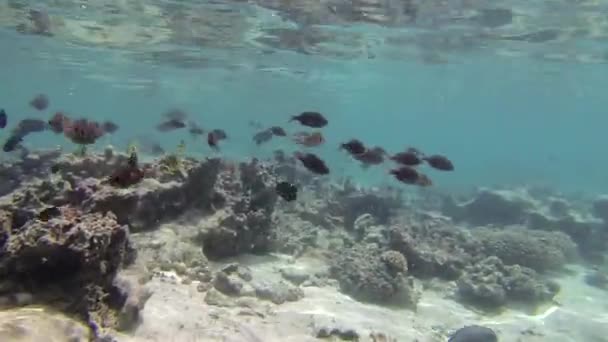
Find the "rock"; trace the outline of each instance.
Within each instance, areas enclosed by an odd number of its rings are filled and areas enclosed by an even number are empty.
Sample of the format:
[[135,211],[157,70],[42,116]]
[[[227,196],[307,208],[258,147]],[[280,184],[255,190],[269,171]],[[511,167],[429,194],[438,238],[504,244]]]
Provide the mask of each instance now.
[[235,274],[243,280],[246,281],[250,281],[252,280],[252,276],[251,271],[248,267],[242,266],[237,263],[232,263],[227,265],[222,268],[222,272],[223,272],[229,275]]
[[511,225],[524,223],[529,210],[533,210],[535,206],[534,200],[523,191],[497,190],[482,188],[472,200],[462,203],[455,203],[450,199],[446,199],[443,205],[443,212],[457,221],[466,221],[476,225]]
[[498,338],[496,334],[492,329],[485,327],[474,325],[458,329],[449,339],[448,342],[497,342]]
[[359,334],[353,329],[348,329],[342,330],[334,328],[328,328],[324,327],[317,330],[316,337],[319,338],[326,338],[335,337],[341,340],[346,341],[359,341]]
[[281,282],[257,282],[253,284],[257,298],[268,300],[276,304],[282,304],[288,301],[296,301],[304,297],[304,292],[300,288],[285,282],[279,281]]
[[177,182],[161,183],[156,181],[141,183],[129,190],[119,189],[108,186],[100,186],[96,185],[90,190],[79,190],[92,186],[87,186],[82,183],[78,183],[71,197],[75,197],[77,193],[88,191],[90,195],[78,196],[82,206],[88,210],[95,212],[99,211],[104,212],[111,211],[117,215],[118,222],[122,224],[129,224],[134,232],[153,229],[163,222],[176,218],[190,208],[208,209],[214,195],[214,185],[221,166],[221,161],[217,159],[208,159],[189,170],[187,177],[183,182]]
[[485,259],[478,263],[467,268],[466,272],[457,282],[458,287],[457,292],[458,298],[464,302],[477,306],[482,309],[495,310],[512,302],[523,303],[533,307],[545,302],[552,300],[559,290],[559,286],[553,282],[543,280],[534,270],[517,265],[509,266],[504,265],[499,258],[493,256]]
[[117,330],[124,331],[132,331],[141,321],[140,313],[143,309],[146,302],[150,297],[152,293],[149,289],[141,285],[136,275],[123,272],[117,275],[113,283],[114,291],[111,292],[112,300],[118,302],[118,306],[122,306],[118,314],[118,318]]
[[372,246],[356,246],[339,252],[332,261],[330,274],[339,282],[341,291],[359,300],[382,304],[415,307],[420,295],[413,285],[412,279],[405,277],[404,272],[395,272],[384,262],[378,249]]
[[407,261],[404,256],[400,252],[391,250],[382,253],[381,258],[388,268],[390,273],[401,273],[405,275],[408,270]]
[[585,283],[591,286],[593,286],[601,289],[608,290],[608,273],[604,271],[596,270],[585,275]]
[[117,224],[115,216],[110,213],[103,215],[99,213],[85,214],[70,207],[62,207],[59,216],[46,221],[36,220],[29,221],[17,230],[13,230],[3,245],[3,252],[0,256],[0,274],[3,279],[11,281],[20,287],[12,291],[26,290],[36,298],[52,298],[64,300],[72,310],[86,320],[92,318],[112,322],[111,316],[122,308],[118,304],[102,300],[112,291],[114,278],[119,270],[132,263],[135,257],[135,251],[130,244],[128,228]]
[[365,213],[356,218],[353,224],[353,230],[357,235],[361,236],[365,236],[368,230],[374,223],[374,218],[371,214],[367,213]]
[[280,272],[283,278],[287,280],[296,285],[299,285],[303,283],[308,280],[310,276],[309,275],[306,271],[306,270],[294,267],[285,267],[280,269]]
[[236,306],[235,302],[229,297],[225,295],[213,288],[206,292],[205,299],[204,299],[207,304],[216,306],[225,307],[232,307]]
[[278,197],[273,189],[275,180],[267,166],[260,163],[255,159],[248,163],[239,163],[239,179],[234,172],[221,172],[214,190],[218,201],[227,213],[225,218],[221,220],[218,226],[212,227],[200,233],[198,240],[202,242],[204,254],[212,261],[245,253],[264,253],[268,251],[271,245],[272,214]]
[[518,227],[508,227],[510,228],[499,230],[493,230],[477,229],[475,233],[481,242],[486,255],[494,255],[501,259],[502,262],[508,265],[512,265],[516,264],[531,268],[539,272],[559,269],[576,256],[577,247],[567,234],[559,232],[554,232],[536,231]]
[[596,217],[601,219],[602,220],[607,224],[608,224],[608,195],[604,195],[597,197],[593,202],[592,209],[593,207],[593,213]]
[[478,254],[481,248],[481,244],[464,231],[450,227],[438,227],[432,228],[420,225],[409,225],[405,226],[393,226],[388,231],[388,245],[392,250],[400,252],[406,259],[408,266],[408,273],[421,278],[428,278],[437,277],[447,280],[455,280],[461,275],[465,267],[473,261],[473,255]]
[[233,275],[229,275],[224,272],[217,272],[213,283],[215,289],[224,294],[230,296],[236,296],[240,295],[242,289],[244,284],[237,276]]

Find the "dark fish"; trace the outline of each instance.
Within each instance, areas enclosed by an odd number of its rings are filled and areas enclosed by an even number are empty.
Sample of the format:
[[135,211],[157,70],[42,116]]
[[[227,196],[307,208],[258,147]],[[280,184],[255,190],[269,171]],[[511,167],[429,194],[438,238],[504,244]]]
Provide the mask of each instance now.
[[261,129],[263,128],[263,125],[259,121],[249,120],[248,123],[249,126],[254,128]]
[[6,152],[11,152],[15,150],[22,142],[23,140],[23,136],[21,135],[11,135],[7,140],[3,146],[3,151]]
[[434,185],[433,184],[432,180],[426,175],[421,173],[419,173],[418,180],[417,178],[416,184],[422,187],[426,187]]
[[413,150],[408,150],[404,152],[400,152],[390,157],[390,159],[400,164],[410,166],[416,166],[422,163],[423,161],[419,153],[415,153],[417,152]]
[[207,142],[209,146],[215,149],[218,149],[218,142],[227,138],[226,132],[220,129],[215,129],[208,133],[207,140]]
[[107,133],[112,134],[118,130],[119,126],[116,124],[110,121],[104,121],[106,122],[102,123],[102,129]]
[[407,166],[403,166],[397,169],[390,170],[390,174],[391,174],[398,180],[403,183],[412,185],[417,184],[420,176],[419,172],[415,169],[411,167]]
[[260,145],[267,142],[271,140],[273,136],[273,132],[269,129],[267,129],[256,133],[253,137],[253,141],[258,145]]
[[39,119],[33,119],[27,118],[20,121],[15,129],[15,134],[24,136],[30,133],[41,132],[45,130],[49,127],[47,122],[43,120]]
[[386,155],[386,151],[380,147],[375,147],[367,150],[362,154],[354,155],[353,157],[365,165],[378,165],[384,162],[384,156]]
[[54,114],[54,115],[48,122],[48,124],[50,128],[54,133],[58,134],[63,133],[64,127],[64,126],[69,120],[69,119],[65,114],[61,112],[58,112]]
[[61,214],[61,210],[57,207],[56,206],[52,206],[44,209],[38,213],[37,218],[42,221],[48,221],[52,218],[57,217]]
[[270,129],[271,132],[276,136],[284,137],[287,135],[286,131],[282,128],[278,126],[272,126]]
[[182,121],[182,122],[186,120],[187,116],[187,114],[183,111],[179,109],[173,109],[169,110],[163,115],[166,119],[171,120]]
[[189,124],[189,132],[193,138],[204,134],[204,130],[194,122],[191,121]]
[[297,187],[294,185],[288,182],[283,181],[283,182],[278,183],[275,188],[277,194],[284,199],[284,200],[289,202],[297,199]]
[[436,169],[443,171],[453,171],[454,169],[453,163],[446,157],[441,155],[433,155],[431,156],[422,158],[430,165],[430,166]]
[[341,144],[340,147],[341,148],[345,150],[350,154],[352,155],[356,155],[364,153],[366,151],[366,147],[364,145],[360,140],[356,139],[351,139],[350,141]]
[[306,133],[308,132],[298,132],[300,133],[296,133],[294,137],[294,141],[298,144],[308,147],[315,147],[320,145],[324,143],[326,141],[325,140],[323,136],[320,132]]
[[324,161],[315,155],[311,153],[304,153],[296,152],[294,155],[296,159],[300,160],[304,167],[310,171],[317,174],[324,175],[331,173],[329,169],[326,165]]
[[217,139],[222,140],[227,139],[227,135],[225,131],[221,129],[215,129],[211,132],[216,136]]
[[315,112],[304,112],[300,114],[292,117],[289,121],[297,121],[301,124],[305,126],[316,128],[321,128],[327,125],[328,122],[321,113]]
[[186,127],[186,125],[183,121],[175,119],[170,119],[158,125],[157,126],[157,130],[162,132],[166,132]]
[[35,97],[29,103],[32,107],[40,111],[45,110],[49,105],[49,101],[50,103],[48,96],[44,94],[40,94]]
[[471,326],[463,327],[450,336],[448,342],[497,342],[498,338],[496,334],[492,329],[485,327],[474,325]]
[[4,109],[0,109],[0,129],[2,129],[6,127],[8,118],[7,119],[7,115]]

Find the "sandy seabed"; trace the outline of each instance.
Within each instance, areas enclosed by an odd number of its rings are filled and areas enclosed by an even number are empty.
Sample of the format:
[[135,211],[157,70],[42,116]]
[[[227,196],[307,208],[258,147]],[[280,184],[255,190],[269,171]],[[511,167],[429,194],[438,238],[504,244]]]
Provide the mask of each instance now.
[[[421,342],[446,341],[449,332],[469,324],[481,324],[492,328],[497,332],[501,341],[551,341],[555,342],[584,341],[593,342],[608,341],[608,298],[603,291],[590,287],[583,282],[581,268],[573,268],[571,274],[560,279],[562,290],[558,298],[559,303],[544,308],[536,315],[525,314],[516,310],[508,310],[496,316],[489,317],[468,309],[437,291],[431,290],[425,291],[416,311],[392,309],[358,302],[332,288],[304,287],[305,297],[299,301],[276,305],[254,299],[225,307],[205,304],[204,294],[197,291],[196,283],[185,285],[178,282],[176,277],[156,277],[148,284],[154,293],[143,310],[143,322],[132,335],[119,337],[121,341],[237,341],[294,342],[320,341],[315,336],[317,329],[324,326],[352,328],[361,335],[361,341],[372,341],[368,337],[370,332],[381,332],[397,341],[417,341]],[[254,277],[281,278],[278,270],[287,263],[287,259],[278,257],[247,257],[240,260],[241,264],[248,264]],[[315,260],[303,258],[288,266],[314,269],[320,265]]]

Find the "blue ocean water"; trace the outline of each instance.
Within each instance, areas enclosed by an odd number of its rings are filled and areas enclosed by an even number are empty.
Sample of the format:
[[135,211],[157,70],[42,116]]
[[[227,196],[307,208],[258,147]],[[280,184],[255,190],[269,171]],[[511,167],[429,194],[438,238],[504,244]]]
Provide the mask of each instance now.
[[[162,113],[171,108],[181,108],[204,127],[224,127],[231,137],[222,153],[236,157],[264,156],[276,148],[291,148],[278,140],[259,149],[250,139],[255,130],[247,125],[252,120],[268,125],[279,124],[294,132],[298,127],[286,124],[287,118],[305,110],[317,110],[325,113],[331,122],[326,131],[327,146],[319,153],[331,160],[337,175],[355,175],[362,183],[381,184],[394,182],[379,170],[362,170],[337,149],[339,142],[355,137],[394,152],[407,146],[449,155],[456,165],[457,173],[436,176],[437,187],[465,190],[476,186],[540,184],[558,188],[563,191],[596,193],[608,188],[608,182],[603,171],[608,163],[602,150],[607,102],[604,92],[606,73],[603,66],[568,62],[540,62],[527,59],[473,54],[458,57],[454,63],[425,64],[415,60],[360,59],[340,61],[321,56],[301,56],[289,51],[270,56],[250,53],[243,57],[226,52],[222,61],[235,68],[215,67],[186,69],[141,62],[121,50],[98,47],[78,48],[47,37],[22,36],[5,28],[1,33],[3,42],[1,95],[3,105],[13,123],[24,117],[45,117],[55,110],[93,118],[113,120],[122,127],[114,136],[102,142],[123,146],[140,135],[152,134],[169,150],[185,136],[180,132],[161,135],[153,130]],[[50,113],[37,113],[27,104],[36,93],[47,93],[51,100]],[[32,137],[26,144],[36,146],[51,144],[70,145],[66,140],[49,134]],[[202,141],[187,141],[189,153],[211,154]]]

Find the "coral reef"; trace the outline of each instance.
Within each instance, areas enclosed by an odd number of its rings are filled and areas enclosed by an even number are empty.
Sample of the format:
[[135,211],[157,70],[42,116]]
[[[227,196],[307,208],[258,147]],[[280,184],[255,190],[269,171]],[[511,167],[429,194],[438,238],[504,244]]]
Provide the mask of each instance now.
[[522,227],[508,227],[500,230],[482,229],[475,229],[476,236],[482,243],[485,254],[497,256],[501,261],[507,265],[512,265],[516,264],[530,268],[540,272],[561,269],[568,261],[572,261],[577,252],[577,245],[571,240],[569,236],[561,232],[555,232],[537,231],[526,229]]
[[154,179],[148,179],[133,190],[126,191],[108,186],[100,186],[95,180],[89,181],[85,180],[78,182],[70,196],[81,203],[83,207],[90,211],[97,212],[106,212],[110,211],[116,214],[120,223],[129,225],[133,231],[150,230],[155,228],[161,223],[176,218],[189,209],[198,209],[202,211],[208,211],[212,210],[214,194],[213,188],[216,178],[221,166],[219,159],[209,159],[189,169],[185,180],[181,183],[177,182],[160,183]]
[[474,225],[482,225],[502,227],[513,225],[522,225],[535,230],[559,231],[569,235],[578,246],[580,254],[588,260],[595,262],[601,262],[606,245],[605,241],[602,237],[605,223],[601,222],[603,203],[602,196],[593,203],[593,214],[584,209],[585,205],[570,202],[557,194],[532,188],[528,189],[522,188],[511,190],[499,190],[482,188],[470,200],[458,203],[450,197],[444,199],[442,206],[442,211],[456,222],[464,222]]
[[307,220],[316,225],[329,229],[342,228],[351,231],[355,229],[355,221],[362,215],[367,214],[371,215],[377,224],[389,224],[391,219],[403,205],[399,192],[394,194],[381,192],[377,189],[367,190],[356,190],[351,187],[350,183],[346,183],[341,187],[333,184],[329,186],[315,186],[319,189],[312,189],[318,196],[302,204],[296,210],[303,220]]
[[467,268],[466,272],[457,282],[458,289],[457,293],[459,298],[463,301],[485,309],[497,309],[511,302],[525,303],[534,307],[544,302],[552,300],[559,290],[559,286],[554,282],[542,280],[534,270],[517,265],[511,266],[504,265],[498,257],[488,257],[480,262]]
[[[577,252],[593,246],[592,251],[603,251],[600,232],[604,231],[608,201],[599,197],[594,204],[594,220],[573,203],[553,194],[533,195],[523,190],[512,191],[483,189],[469,202],[444,201],[442,213],[404,206],[403,193],[381,189],[359,189],[347,180],[343,184],[325,183],[302,174],[298,202],[281,201],[274,190],[277,179],[286,179],[293,170],[287,160],[278,167],[254,159],[236,164],[214,158],[197,161],[180,152],[137,164],[145,176],[143,181],[119,188],[106,181],[115,170],[129,163],[129,156],[107,148],[103,154],[61,155],[54,151],[28,154],[23,160],[0,166],[0,195],[0,276],[0,306],[20,306],[33,303],[61,303],[61,309],[87,321],[97,337],[107,329],[133,330],[141,320],[140,313],[150,295],[140,278],[124,268],[135,260],[133,243],[137,244],[139,262],[156,275],[194,286],[205,295],[206,304],[245,307],[257,301],[269,307],[301,299],[305,294],[300,286],[336,287],[359,301],[415,308],[420,296],[419,279],[427,282],[456,281],[458,299],[483,308],[497,309],[514,302],[529,302],[533,306],[551,300],[559,288],[544,277],[576,260]],[[322,269],[282,265],[273,276],[255,274],[242,264],[229,264],[217,270],[215,261],[247,253],[262,254],[272,252],[290,253],[292,260],[330,260]],[[321,335],[355,339],[359,332],[328,326]],[[602,284],[600,275],[592,278]]]
[[22,183],[38,177],[43,178],[48,176],[51,166],[54,162],[61,154],[61,150],[41,150],[36,152],[31,152],[22,158],[12,161],[7,160],[0,164],[0,196],[7,195],[22,185]]
[[401,252],[407,258],[409,272],[413,275],[423,278],[438,277],[448,280],[455,280],[461,275],[465,267],[475,260],[474,256],[481,254],[481,244],[464,231],[450,227],[431,227],[420,224],[407,224],[409,225],[392,226],[386,233],[388,237],[388,245],[394,250]]
[[525,192],[521,191],[495,190],[483,188],[470,200],[462,203],[454,203],[451,198],[446,198],[444,205],[443,212],[452,217],[457,221],[465,220],[470,223],[476,225],[486,225],[490,224],[501,225],[506,225],[521,224],[525,223],[527,213],[535,208],[535,202]]
[[333,260],[330,272],[332,276],[338,280],[340,287],[343,292],[363,301],[404,306],[415,307],[419,298],[418,289],[414,286],[413,278],[407,276],[407,271],[405,259],[399,252],[392,251],[382,254],[378,248],[371,246],[357,246],[340,251]]
[[238,173],[234,168],[229,168],[220,174],[216,186],[215,195],[217,206],[224,209],[225,217],[220,221],[218,226],[211,227],[201,233],[199,238],[202,242],[205,255],[210,259],[217,259],[249,252],[256,253],[262,253],[270,250],[272,238],[272,215],[278,197],[274,190],[275,179],[272,175],[271,170],[254,159],[249,163],[243,162],[239,164]]
[[[0,273],[2,280],[2,287],[5,292],[22,292],[31,293],[35,302],[61,301],[65,311],[78,315],[84,319],[103,327],[116,327],[115,319],[123,304],[112,302],[110,294],[113,290],[115,277],[119,270],[132,263],[135,257],[135,251],[130,245],[128,227],[117,224],[114,214],[85,213],[69,207],[63,207],[58,210],[57,216],[47,220],[33,219],[25,222],[13,221],[8,230],[4,230],[0,258]],[[12,217],[11,211],[8,207],[4,216]]]

